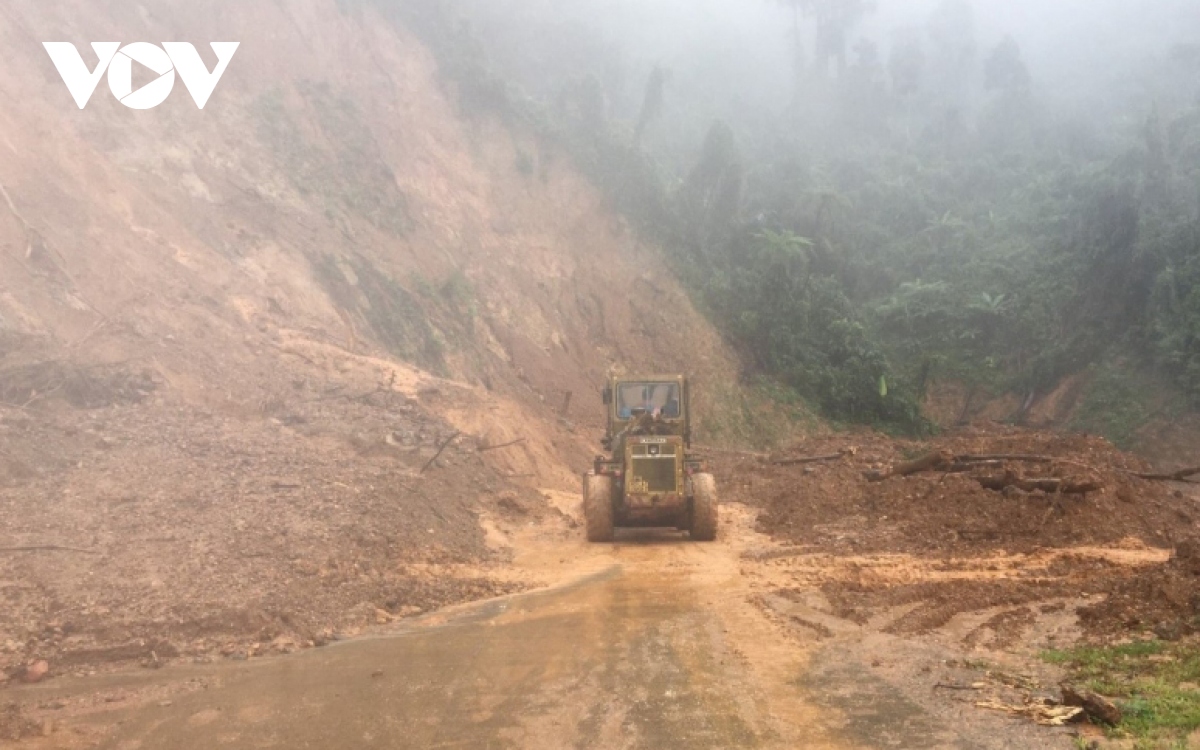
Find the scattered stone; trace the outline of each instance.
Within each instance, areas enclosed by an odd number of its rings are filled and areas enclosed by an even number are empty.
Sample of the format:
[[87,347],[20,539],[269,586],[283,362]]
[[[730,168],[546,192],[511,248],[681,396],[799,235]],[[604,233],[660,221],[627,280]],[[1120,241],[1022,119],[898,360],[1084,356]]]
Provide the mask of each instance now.
[[22,676],[22,681],[28,684],[33,684],[38,683],[45,679],[49,672],[49,665],[47,661],[43,660],[39,660],[29,665],[25,670]]

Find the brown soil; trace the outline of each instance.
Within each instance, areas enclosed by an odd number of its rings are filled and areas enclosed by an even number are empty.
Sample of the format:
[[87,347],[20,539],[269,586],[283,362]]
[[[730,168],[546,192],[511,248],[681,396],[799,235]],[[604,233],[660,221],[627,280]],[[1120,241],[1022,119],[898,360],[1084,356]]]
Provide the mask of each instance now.
[[[886,633],[921,633],[941,628],[961,613],[994,610],[993,620],[979,625],[998,643],[1013,640],[1014,624],[1030,619],[1028,605],[1049,601],[1078,600],[1082,625],[1096,637],[1154,630],[1174,638],[1195,628],[1196,605],[1192,537],[1200,527],[1200,505],[1170,484],[1133,478],[1127,471],[1148,472],[1149,464],[1094,437],[989,426],[969,428],[925,443],[895,441],[869,432],[807,440],[776,459],[854,451],[835,462],[782,466],[763,457],[721,453],[713,460],[719,475],[726,476],[725,497],[761,507],[760,529],[803,550],[817,550],[842,556],[905,553],[929,560],[944,576],[915,575],[905,580],[859,572],[805,581],[820,586],[834,615],[862,623],[887,611],[899,612],[882,627]],[[873,482],[865,474],[938,449],[957,455],[1033,454],[1056,458],[1051,464],[1017,462],[961,473],[931,472]],[[976,477],[1002,470],[1026,477],[1098,482],[1103,489],[1083,495],[1061,495],[1010,488],[1000,492],[982,488]],[[1173,562],[1141,568],[1152,559],[1138,559],[1137,549],[1178,546],[1181,551]],[[1049,551],[1096,547],[1130,549],[1130,560]],[[1018,567],[988,557],[1025,555]],[[975,571],[961,577],[952,572],[966,568]]]
[[177,405],[118,406],[89,412],[82,421],[74,411],[0,409],[0,447],[25,469],[21,475],[7,474],[0,496],[5,531],[0,560],[0,670],[15,675],[29,661],[46,658],[58,673],[110,661],[206,658],[292,650],[421,611],[514,590],[512,586],[460,571],[461,566],[490,559],[478,521],[480,509],[501,503],[536,515],[542,504],[536,493],[518,488],[485,464],[473,438],[457,438],[423,474],[420,470],[455,431],[414,400],[395,392],[327,393],[301,385],[282,392],[271,416],[248,418]]
[[16,703],[0,704],[0,740],[18,741],[24,738],[42,734],[41,726],[25,716],[20,706]]
[[[1030,551],[1041,548],[1114,543],[1133,536],[1153,546],[1170,546],[1174,540],[1190,535],[1200,519],[1200,508],[1165,484],[1132,478],[1123,470],[1148,471],[1150,467],[1141,459],[1118,451],[1101,438],[1073,434],[1040,432],[995,426],[976,427],[923,443],[894,440],[869,432],[812,439],[794,447],[782,457],[831,454],[852,448],[855,453],[835,462],[796,466],[777,466],[759,457],[719,453],[713,458],[718,474],[727,476],[725,497],[763,508],[760,528],[784,540],[834,550],[863,552],[884,551],[934,554],[972,550]],[[897,462],[938,449],[955,454],[1038,454],[1063,460],[1049,465],[1008,462],[1002,467],[963,473],[930,472],[872,482],[865,474],[886,469]],[[1040,491],[1026,492],[1013,488],[1000,492],[984,489],[976,478],[1006,471],[1028,478],[1058,477],[1074,481],[1097,480],[1104,489],[1084,495],[1061,496]]]
[[1080,621],[1089,631],[1118,637],[1131,633],[1151,633],[1158,637],[1171,640],[1200,632],[1200,542],[1192,538],[1179,544],[1171,562],[1114,580],[1107,588],[1108,597],[1101,603],[1084,607],[1079,610]]

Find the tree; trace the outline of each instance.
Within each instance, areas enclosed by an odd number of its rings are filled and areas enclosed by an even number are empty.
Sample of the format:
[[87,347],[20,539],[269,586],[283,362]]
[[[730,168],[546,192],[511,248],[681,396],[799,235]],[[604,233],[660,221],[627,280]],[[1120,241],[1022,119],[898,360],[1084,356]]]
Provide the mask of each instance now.
[[668,76],[667,71],[657,64],[653,70],[648,81],[643,102],[634,134],[634,144],[640,143],[646,127],[661,116],[663,109],[665,97],[665,89]]
[[[780,0],[786,5],[814,21],[816,26],[816,69],[823,74],[828,74],[831,61],[835,62],[839,76],[846,70],[849,34],[865,15],[873,11],[875,7],[875,0]],[[803,50],[797,23],[796,28],[797,57],[802,60]]]
[[992,52],[985,63],[985,88],[1011,94],[1027,92],[1031,84],[1031,77],[1022,57],[1019,45],[1010,35],[1004,39]]
[[923,87],[926,63],[926,56],[919,37],[911,33],[901,35],[893,47],[888,66],[892,81],[893,91],[900,96],[911,96],[919,92]]
[[744,176],[740,155],[732,128],[724,121],[717,121],[711,126],[704,143],[699,161],[688,176],[681,189],[680,195],[684,224],[702,249],[708,250],[717,236],[725,233],[737,220],[741,205]]

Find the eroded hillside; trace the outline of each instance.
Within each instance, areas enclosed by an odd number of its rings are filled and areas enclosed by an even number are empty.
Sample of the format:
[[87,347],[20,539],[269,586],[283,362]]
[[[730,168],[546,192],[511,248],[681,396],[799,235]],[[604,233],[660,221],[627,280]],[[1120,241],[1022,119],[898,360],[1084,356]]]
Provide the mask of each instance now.
[[[344,14],[336,2],[313,0],[286,6],[223,2],[154,5],[10,3],[0,10],[0,45],[10,53],[0,77],[6,105],[0,113],[0,561],[0,675],[47,657],[56,672],[102,661],[292,648],[401,614],[507,589],[460,566],[490,558],[479,516],[543,512],[532,487],[574,488],[595,447],[600,418],[596,390],[609,368],[692,372],[703,409],[718,419],[736,419],[733,358],[664,268],[655,249],[641,244],[554,147],[493,122],[460,118],[431,57],[411,35],[366,11]],[[86,110],[77,110],[40,42],[73,40],[93,66],[88,40],[192,40],[212,66],[208,40],[238,40],[242,47],[205,110],[198,110],[181,86],[156,110],[127,110],[101,83]]]
[[[411,36],[365,11],[345,16],[333,2],[310,2],[285,10],[237,3],[171,4],[150,10],[119,6],[58,12],[29,2],[5,9],[4,48],[22,52],[6,66],[1,84],[11,100],[27,103],[2,114],[0,176],[9,200],[0,223],[4,288],[0,303],[5,341],[6,401],[22,404],[40,384],[14,381],[12,367],[54,361],[64,368],[120,363],[124,372],[153,372],[165,383],[158,397],[247,408],[272,397],[280,368],[316,378],[331,378],[346,357],[370,355],[407,364],[515,401],[518,409],[553,424],[567,392],[574,393],[578,421],[595,424],[590,398],[609,366],[694,371],[708,393],[729,383],[731,358],[664,269],[653,249],[642,246],[553,147],[492,123],[461,121],[441,87],[433,61]],[[238,39],[243,45],[208,108],[199,112],[181,88],[158,109],[139,113],[122,107],[101,84],[86,111],[77,111],[39,43],[44,39],[124,38],[135,32],[145,38]],[[463,429],[507,438],[508,417],[489,424],[464,416]]]

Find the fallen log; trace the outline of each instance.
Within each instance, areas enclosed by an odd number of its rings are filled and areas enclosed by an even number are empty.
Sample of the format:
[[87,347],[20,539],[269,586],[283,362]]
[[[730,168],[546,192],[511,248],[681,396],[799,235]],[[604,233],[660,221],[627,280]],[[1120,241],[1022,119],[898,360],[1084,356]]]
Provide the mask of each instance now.
[[1102,696],[1090,691],[1080,691],[1067,684],[1061,686],[1062,696],[1062,704],[1066,706],[1082,708],[1088,717],[1094,721],[1112,726],[1118,725],[1123,717],[1121,709],[1112,702]]
[[785,466],[799,465],[826,462],[837,460],[845,456],[854,454],[852,451],[842,451],[838,453],[821,456],[800,457],[794,458],[778,459],[769,461],[770,465]]
[[946,451],[939,451],[924,455],[913,460],[894,465],[889,472],[874,472],[866,474],[868,481],[880,481],[892,477],[904,477],[921,472],[939,469],[954,464],[954,457]]
[[1095,482],[1078,482],[1056,478],[1022,478],[1009,471],[1002,475],[981,476],[976,478],[979,483],[983,488],[999,492],[1011,487],[1027,492],[1040,491],[1050,494],[1085,494],[1103,489],[1103,485]]
[[1194,467],[1180,470],[1172,473],[1140,473],[1130,472],[1131,475],[1137,478],[1154,481],[1186,481],[1191,477],[1200,473],[1200,467]]
[[955,460],[966,463],[1003,461],[1035,463],[1052,463],[1059,459],[1049,456],[1026,454],[967,454],[969,455],[956,456]]

